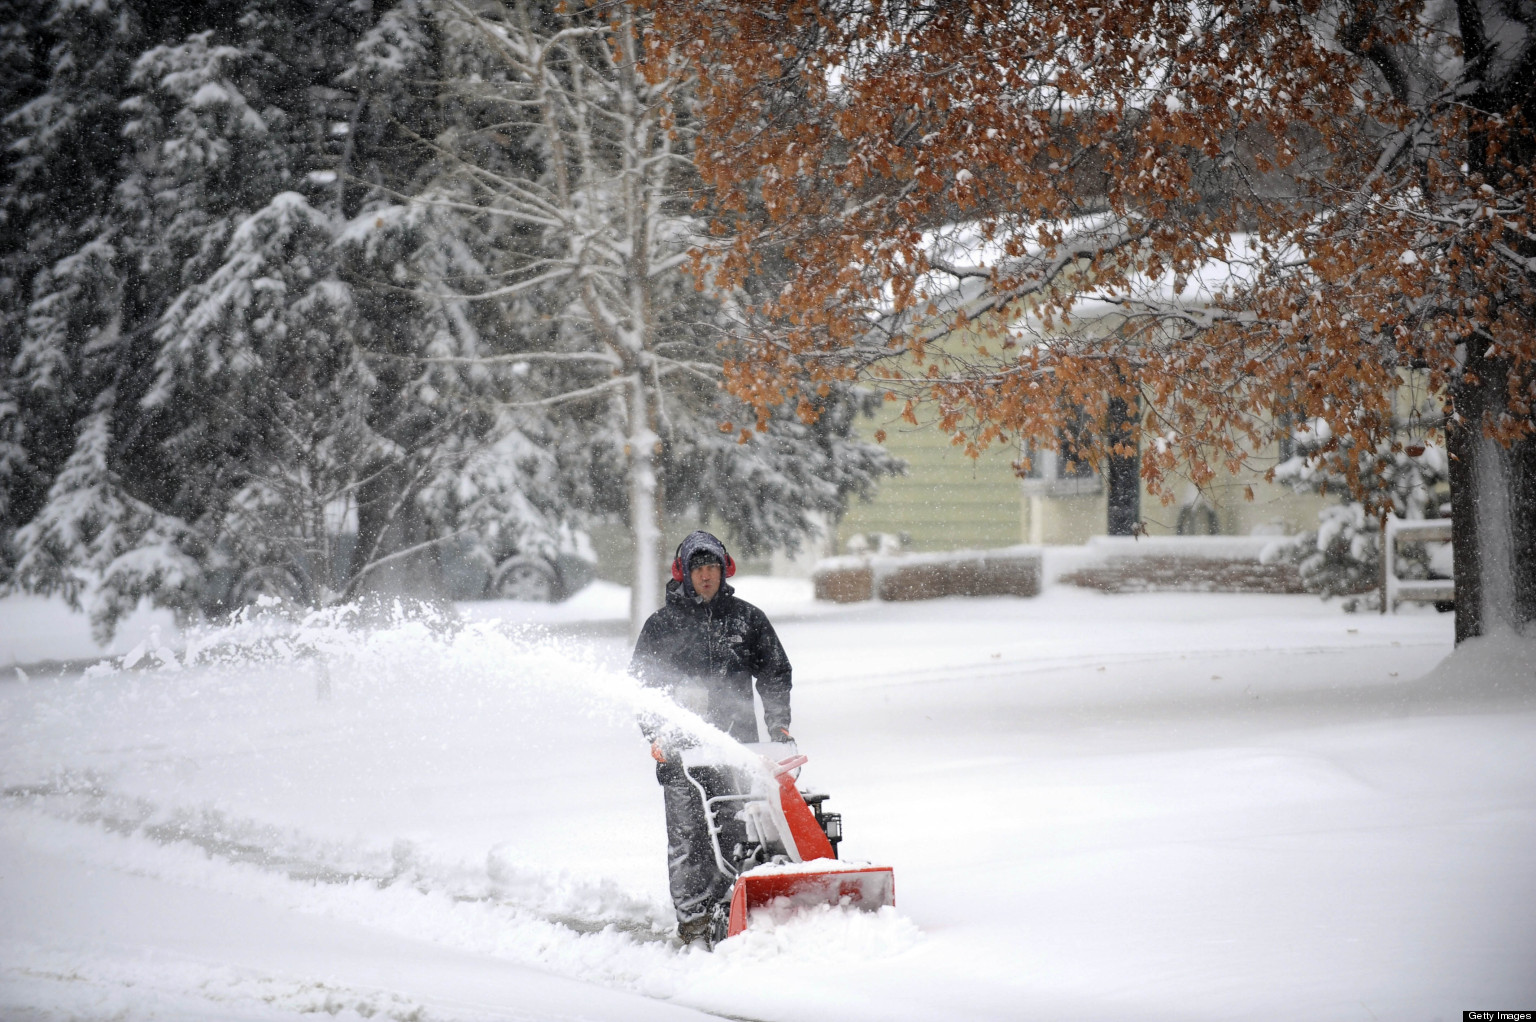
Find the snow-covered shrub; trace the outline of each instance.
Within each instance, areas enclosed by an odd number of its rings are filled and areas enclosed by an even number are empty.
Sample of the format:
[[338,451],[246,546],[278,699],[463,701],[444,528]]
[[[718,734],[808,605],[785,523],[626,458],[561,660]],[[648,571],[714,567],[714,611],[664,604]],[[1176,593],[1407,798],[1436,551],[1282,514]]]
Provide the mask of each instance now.
[[1379,606],[1379,594],[1374,587],[1379,583],[1381,548],[1379,523],[1366,516],[1361,502],[1351,501],[1325,508],[1319,515],[1319,526],[1316,531],[1300,534],[1284,547],[1284,557],[1298,566],[1305,588],[1326,598],[1346,596],[1345,609],[1351,611]]
[[[1271,548],[1265,560],[1284,560],[1297,565],[1306,588],[1326,598],[1343,596],[1346,611],[1380,609],[1381,555],[1382,548],[1381,525],[1375,513],[1367,513],[1367,504],[1352,498],[1334,459],[1303,452],[1276,467],[1275,479],[1299,490],[1341,493],[1344,498],[1339,504],[1322,509],[1317,530],[1302,533]],[[1429,446],[1417,457],[1385,444],[1361,459],[1360,478],[1373,484],[1367,497],[1373,507],[1389,508],[1394,516],[1412,520],[1438,516],[1448,473],[1447,454],[1442,446]],[[1422,543],[1401,543],[1394,562],[1398,578],[1429,578],[1431,551]]]

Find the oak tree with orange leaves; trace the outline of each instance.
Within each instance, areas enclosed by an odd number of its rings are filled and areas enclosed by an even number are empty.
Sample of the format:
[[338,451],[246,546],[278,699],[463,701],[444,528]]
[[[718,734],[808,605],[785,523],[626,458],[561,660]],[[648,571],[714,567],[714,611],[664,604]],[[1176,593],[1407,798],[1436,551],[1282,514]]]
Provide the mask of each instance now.
[[[1409,369],[1444,399],[1445,418],[1424,425],[1444,436],[1452,457],[1458,639],[1536,618],[1536,197],[1530,174],[1536,151],[1536,4],[1529,0],[1072,0],[956,3],[918,0],[640,0],[653,17],[644,41],[650,75],[696,75],[696,167],[707,185],[715,242],[696,253],[705,285],[750,294],[739,326],[751,354],[729,365],[729,387],[764,410],[836,380],[875,377],[913,413],[926,406],[969,449],[1024,440],[1051,446],[1069,434],[1096,460],[1140,450],[1140,474],[1167,499],[1175,475],[1203,485],[1220,469],[1262,468],[1257,456],[1292,422],[1327,422],[1329,436],[1317,453],[1367,496],[1378,444],[1418,446],[1394,418],[1394,395]],[[1105,426],[1113,402],[1139,410],[1128,430]]]

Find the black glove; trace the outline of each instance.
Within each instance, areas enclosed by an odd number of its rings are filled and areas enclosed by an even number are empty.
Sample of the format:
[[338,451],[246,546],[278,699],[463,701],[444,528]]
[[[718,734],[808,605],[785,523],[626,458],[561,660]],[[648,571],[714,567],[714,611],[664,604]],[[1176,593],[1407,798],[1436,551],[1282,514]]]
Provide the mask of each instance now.
[[770,734],[770,741],[777,743],[793,743],[795,741],[786,728],[780,727],[771,729]]

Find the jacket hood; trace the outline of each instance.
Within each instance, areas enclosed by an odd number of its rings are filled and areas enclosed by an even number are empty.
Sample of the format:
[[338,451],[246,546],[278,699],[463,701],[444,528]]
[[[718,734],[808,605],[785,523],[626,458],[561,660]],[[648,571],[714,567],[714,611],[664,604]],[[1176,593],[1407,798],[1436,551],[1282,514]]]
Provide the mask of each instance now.
[[[729,560],[726,549],[721,541],[710,533],[700,530],[689,534],[678,547],[675,559],[681,570],[681,578],[678,589],[689,602],[699,602],[698,594],[694,591],[688,566],[694,554],[703,551],[713,554],[722,567],[722,576]],[[733,592],[722,577],[722,586],[718,595],[726,595]],[[667,588],[670,596],[673,588],[670,583]]]

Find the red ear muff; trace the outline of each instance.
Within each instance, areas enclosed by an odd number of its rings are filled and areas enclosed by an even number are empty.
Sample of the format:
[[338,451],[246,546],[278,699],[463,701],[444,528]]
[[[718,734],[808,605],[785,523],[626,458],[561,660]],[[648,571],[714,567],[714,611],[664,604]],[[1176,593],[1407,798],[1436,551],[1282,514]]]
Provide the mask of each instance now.
[[683,580],[684,574],[681,563],[680,558],[674,558],[671,567],[671,573],[673,580],[681,582]]
[[724,574],[726,578],[732,577],[736,571],[736,566],[733,560],[727,552],[726,557],[726,561]]

